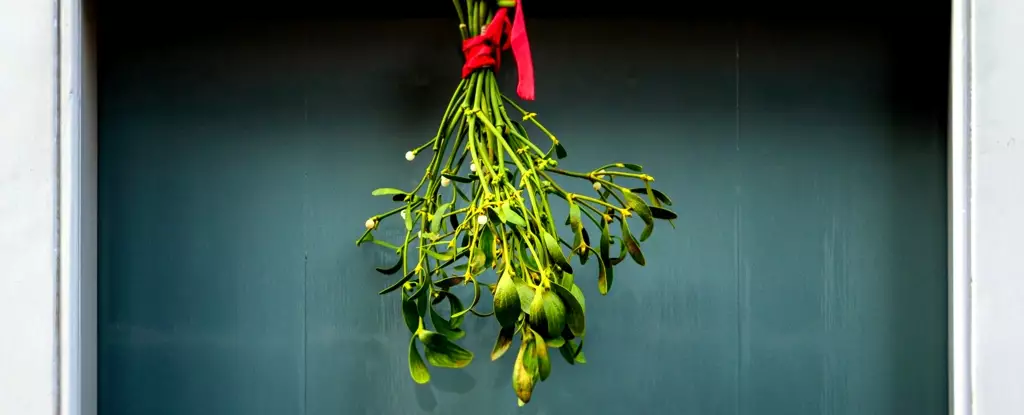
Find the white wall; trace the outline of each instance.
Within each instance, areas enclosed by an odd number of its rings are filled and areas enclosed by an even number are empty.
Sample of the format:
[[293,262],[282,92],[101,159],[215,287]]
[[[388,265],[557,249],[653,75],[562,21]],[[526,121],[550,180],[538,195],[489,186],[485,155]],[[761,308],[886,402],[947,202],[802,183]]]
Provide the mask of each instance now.
[[973,216],[974,250],[973,313],[973,353],[975,414],[985,415],[1024,414],[1024,50],[1021,46],[1024,35],[1024,3],[1020,0],[974,0],[974,134],[973,153],[974,161]]
[[55,1],[0,0],[0,331],[0,414],[54,414],[56,395],[56,302],[56,192],[57,186],[56,153],[56,60]]

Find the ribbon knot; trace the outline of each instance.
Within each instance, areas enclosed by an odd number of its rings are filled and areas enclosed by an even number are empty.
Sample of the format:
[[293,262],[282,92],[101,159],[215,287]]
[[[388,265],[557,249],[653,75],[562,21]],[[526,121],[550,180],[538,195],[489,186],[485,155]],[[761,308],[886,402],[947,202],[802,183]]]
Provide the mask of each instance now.
[[[502,50],[511,49],[517,63],[519,82],[517,93],[523,100],[533,100],[535,96],[532,59],[522,11],[522,0],[518,0],[516,6],[514,22],[510,22],[507,13],[507,8],[502,8],[497,11],[493,19],[482,34],[465,40],[463,44],[463,52],[466,58],[461,77],[465,78],[478,69],[490,67],[496,71],[500,69]],[[501,41],[505,36],[505,43]]]

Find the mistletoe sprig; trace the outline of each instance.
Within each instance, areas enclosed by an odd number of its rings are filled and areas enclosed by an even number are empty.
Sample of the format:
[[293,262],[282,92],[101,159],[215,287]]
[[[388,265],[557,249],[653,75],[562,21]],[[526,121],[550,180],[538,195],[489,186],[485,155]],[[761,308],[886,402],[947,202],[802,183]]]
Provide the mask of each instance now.
[[[612,287],[614,268],[628,257],[641,266],[646,262],[640,243],[651,235],[657,219],[670,221],[677,216],[668,209],[672,200],[650,185],[655,180],[636,164],[612,163],[584,173],[562,169],[556,161],[567,156],[566,150],[534,113],[526,111],[499,90],[493,67],[475,69],[459,83],[446,109],[436,135],[405,155],[412,162],[420,153],[429,152],[432,156],[420,183],[409,191],[387,187],[372,191],[374,196],[390,196],[399,206],[370,218],[357,244],[374,243],[398,254],[394,266],[376,269],[384,275],[402,275],[380,294],[400,291],[404,321],[412,334],[408,347],[410,374],[416,383],[427,383],[431,377],[426,363],[441,368],[463,368],[473,360],[474,354],[455,343],[467,334],[461,327],[467,315],[496,319],[501,326],[490,357],[494,361],[508,351],[518,336],[519,348],[513,371],[513,387],[521,405],[530,401],[536,383],[547,379],[551,371],[549,348],[556,348],[569,364],[586,363],[582,345],[586,334],[585,299],[573,274],[572,259],[583,265],[593,256],[598,265],[597,288],[604,295]],[[485,0],[455,0],[463,39],[480,35],[496,16],[495,3]],[[374,238],[374,232],[385,219],[404,222],[405,236],[398,244]],[[506,108],[513,108],[517,118],[535,125],[551,143],[545,152],[532,141],[522,123],[508,114]],[[567,191],[555,178],[588,181],[594,194]],[[554,216],[550,200],[559,199],[568,205],[568,216],[563,220]],[[467,306],[454,291],[472,287],[472,300]],[[484,290],[492,296],[490,312],[480,310]],[[637,237],[631,229],[630,218],[639,218],[644,226]],[[561,237],[558,225],[565,225],[569,238]],[[599,233],[595,244],[588,227]]]

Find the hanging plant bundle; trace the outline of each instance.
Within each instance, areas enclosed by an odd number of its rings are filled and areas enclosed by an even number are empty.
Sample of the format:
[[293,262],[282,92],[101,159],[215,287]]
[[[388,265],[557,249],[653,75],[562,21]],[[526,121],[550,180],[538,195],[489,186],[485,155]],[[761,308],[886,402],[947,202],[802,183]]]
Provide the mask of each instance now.
[[[570,262],[574,259],[581,265],[591,260],[597,263],[596,285],[600,294],[607,294],[613,283],[613,268],[628,257],[641,266],[646,262],[639,243],[651,235],[657,218],[670,221],[677,216],[664,207],[672,204],[666,195],[650,187],[654,179],[635,164],[611,163],[583,173],[561,169],[556,160],[566,158],[567,152],[555,136],[537,120],[536,114],[528,112],[502,93],[495,78],[503,49],[512,48],[519,68],[519,98],[534,99],[532,65],[520,1],[455,0],[466,59],[461,80],[450,101],[435,136],[405,155],[410,162],[425,151],[432,155],[424,176],[414,189],[380,188],[373,195],[390,197],[399,206],[366,220],[366,231],[356,244],[373,243],[394,251],[398,258],[395,265],[377,270],[385,275],[402,275],[380,294],[399,292],[404,320],[412,334],[408,348],[410,373],[414,381],[425,384],[431,378],[425,361],[434,367],[461,368],[472,362],[474,354],[455,343],[467,334],[461,325],[468,316],[496,319],[500,326],[490,357],[496,361],[518,340],[518,350],[513,370],[513,387],[521,405],[530,401],[535,385],[551,375],[551,349],[556,349],[569,364],[585,363],[583,344],[586,333],[585,300]],[[405,236],[401,241],[378,240],[373,233],[385,219],[404,222]],[[523,122],[536,126],[546,137],[546,151],[530,140]],[[581,194],[566,190],[561,181],[587,181],[594,193]],[[568,206],[566,218],[554,216],[551,201]],[[508,13],[512,6],[516,14],[511,22]]]

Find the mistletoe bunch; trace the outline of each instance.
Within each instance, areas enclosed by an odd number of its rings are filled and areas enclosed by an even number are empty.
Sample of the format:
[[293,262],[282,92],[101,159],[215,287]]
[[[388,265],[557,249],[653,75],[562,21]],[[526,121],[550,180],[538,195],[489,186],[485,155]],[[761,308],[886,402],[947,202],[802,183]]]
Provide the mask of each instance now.
[[[516,26],[523,24],[521,6],[513,1],[454,0],[467,53],[467,68],[446,109],[436,135],[404,156],[411,162],[423,151],[432,155],[421,182],[411,190],[383,188],[372,191],[374,196],[388,196],[400,206],[369,218],[357,244],[374,243],[397,253],[395,265],[377,270],[386,275],[402,275],[380,294],[400,291],[403,317],[412,334],[408,347],[410,375],[417,383],[428,383],[430,376],[426,362],[438,368],[463,368],[473,360],[474,354],[455,343],[467,334],[461,327],[467,315],[496,319],[500,327],[490,358],[494,361],[508,351],[518,336],[519,344],[512,384],[521,406],[530,401],[536,382],[546,380],[551,373],[550,349],[556,349],[569,364],[586,363],[582,348],[586,334],[585,299],[573,275],[572,259],[584,265],[592,256],[598,265],[597,288],[606,295],[613,283],[613,268],[628,257],[641,266],[646,263],[640,244],[652,234],[656,219],[672,221],[677,215],[664,207],[672,204],[667,196],[650,186],[654,179],[635,164],[611,163],[585,173],[558,168],[558,161],[568,155],[556,137],[537,120],[536,114],[526,111],[500,91],[495,76],[506,36],[517,37],[503,7],[516,6]],[[404,221],[405,235],[398,245],[373,237],[382,220]],[[537,127],[551,142],[546,152],[531,141],[524,125],[506,112],[507,107],[515,109],[516,117]],[[567,191],[554,177],[587,181],[595,193],[584,194]],[[550,203],[554,197],[567,204],[568,214],[564,220],[555,217]],[[472,300],[467,306],[455,292],[459,289],[472,289]],[[493,300],[489,311],[479,311],[486,290]],[[635,237],[629,219],[638,218],[643,228]],[[525,72],[522,63],[529,58],[517,50],[521,80]],[[583,218],[600,234],[594,244]],[[567,226],[567,239],[559,235],[559,225]],[[532,90],[524,93],[521,82],[519,94],[532,100]],[[618,255],[611,254],[617,244]]]

